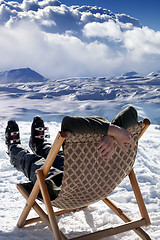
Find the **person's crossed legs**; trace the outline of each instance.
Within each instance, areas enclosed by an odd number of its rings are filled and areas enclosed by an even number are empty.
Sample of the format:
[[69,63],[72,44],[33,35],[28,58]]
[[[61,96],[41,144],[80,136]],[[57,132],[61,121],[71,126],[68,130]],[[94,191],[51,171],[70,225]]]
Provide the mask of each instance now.
[[[33,183],[35,183],[36,179],[36,170],[42,167],[45,161],[45,159],[51,147],[51,145],[45,141],[45,138],[43,138],[41,133],[41,138],[37,138],[38,134],[37,130],[33,131],[34,125],[36,129],[37,128],[42,128],[41,124],[44,124],[43,120],[39,117],[35,117],[32,124],[31,139],[35,139],[36,140],[31,143],[30,141],[30,145],[31,149],[35,149],[33,153],[31,153],[22,146],[21,143],[19,129],[18,124],[13,120],[8,121],[8,126],[7,124],[5,135],[6,139],[6,143],[8,147],[8,153],[10,157],[10,161],[13,166],[19,171],[23,172],[28,179]],[[53,165],[50,170],[48,175],[47,176],[45,181],[50,194],[50,196],[52,200],[56,198],[60,192],[62,181],[63,176],[64,160],[62,152],[59,152],[55,160]],[[42,150],[37,152],[39,153],[38,154],[36,153],[38,148]],[[32,143],[34,144],[32,148]],[[37,122],[37,124],[34,123]]]

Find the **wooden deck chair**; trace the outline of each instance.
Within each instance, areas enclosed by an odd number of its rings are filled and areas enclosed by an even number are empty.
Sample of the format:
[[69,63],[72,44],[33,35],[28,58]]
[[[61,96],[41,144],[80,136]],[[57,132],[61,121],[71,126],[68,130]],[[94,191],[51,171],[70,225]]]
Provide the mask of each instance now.
[[[138,234],[141,239],[150,239],[149,235],[140,227],[150,225],[150,220],[142,197],[141,192],[134,173],[133,168],[137,151],[138,140],[146,130],[150,123],[148,119],[146,119],[134,126],[129,129],[136,146],[127,153],[125,153],[117,144],[115,153],[112,156],[108,161],[104,161],[101,157],[96,147],[102,136],[98,134],[83,134],[59,132],[56,138],[45,162],[42,168],[37,171],[37,180],[30,193],[26,189],[24,184],[18,184],[17,186],[22,195],[26,198],[27,202],[17,223],[18,227],[22,227],[26,225],[40,221],[44,221],[53,232],[55,240],[67,240],[66,236],[60,231],[56,220],[56,216],[71,211],[82,208],[100,200],[101,200],[111,208],[125,223],[121,225],[81,236],[71,239],[78,240],[87,240],[94,239],[96,240],[104,238],[127,231],[133,230]],[[120,183],[128,174],[141,215],[140,219],[133,221],[118,207],[107,197]],[[45,183],[45,178],[47,175],[62,144],[64,145],[64,153],[65,157],[64,164],[64,172],[62,186],[61,190],[57,198],[52,203]],[[44,203],[48,214],[45,213],[35,200],[36,199],[40,189],[41,191]],[[26,220],[32,207],[40,217],[30,219]],[[62,210],[54,213],[53,206],[54,206]]]

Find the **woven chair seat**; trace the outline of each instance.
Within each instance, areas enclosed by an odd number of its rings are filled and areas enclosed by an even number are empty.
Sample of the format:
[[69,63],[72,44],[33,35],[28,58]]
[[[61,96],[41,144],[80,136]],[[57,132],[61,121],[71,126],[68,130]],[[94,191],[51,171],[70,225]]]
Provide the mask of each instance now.
[[86,134],[68,133],[64,145],[64,172],[62,186],[61,191],[56,200],[52,201],[53,206],[57,207],[61,209],[69,209],[81,207],[86,206],[93,203],[103,199],[113,192],[113,191],[130,172],[134,165],[135,159],[137,153],[138,139],[139,134],[143,126],[143,122],[139,122],[137,125],[128,129],[134,141],[134,146],[131,150],[130,148],[127,153],[117,144],[115,148],[115,151],[107,162],[101,156],[97,149],[97,145],[98,145],[103,135],[99,134]]
[[[137,151],[138,140],[144,133],[150,124],[149,119],[144,119],[143,122],[139,122],[135,127],[128,129],[135,143],[133,149],[129,149],[128,153],[124,152],[117,144],[114,152],[108,161],[105,161],[100,155],[97,149],[97,145],[100,142],[103,135],[95,134],[82,134],[58,132],[58,133],[45,162],[42,168],[37,170],[37,180],[34,185],[31,183],[21,184],[17,184],[17,188],[27,201],[23,210],[17,223],[17,227],[23,227],[26,225],[42,221],[52,230],[55,240],[68,239],[59,228],[57,223],[56,216],[78,209],[88,206],[93,203],[101,200],[118,216],[126,223],[113,227],[111,227],[81,236],[72,238],[72,239],[77,240],[103,239],[117,234],[132,230],[142,239],[152,240],[149,236],[141,227],[150,225],[151,223],[148,214],[133,168]],[[131,185],[140,213],[140,219],[136,220],[132,220],[126,213],[107,197],[121,182],[126,176],[128,175],[129,182]],[[57,198],[51,202],[45,181],[45,179],[62,145],[64,148],[64,170],[61,190]],[[47,214],[37,202],[36,199],[40,189],[42,194],[42,199],[47,210]],[[28,216],[32,208],[33,208],[38,215],[38,217],[28,218]],[[54,212],[52,205],[63,210]]]

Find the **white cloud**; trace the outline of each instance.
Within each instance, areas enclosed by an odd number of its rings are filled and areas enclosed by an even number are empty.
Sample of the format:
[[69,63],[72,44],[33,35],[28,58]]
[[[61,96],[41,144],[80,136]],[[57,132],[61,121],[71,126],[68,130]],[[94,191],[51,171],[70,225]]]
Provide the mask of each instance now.
[[155,32],[154,30],[150,29],[147,27],[143,27],[142,29],[138,28],[134,28],[134,29],[130,31],[126,31],[124,34],[124,44],[126,48],[130,51],[137,52],[142,55],[145,54],[154,54],[159,55],[160,53],[160,31]]
[[[104,76],[120,74],[124,72],[133,70],[142,74],[151,72],[159,69],[160,53],[160,33],[146,27],[141,28],[134,26],[134,21],[137,25],[138,21],[124,16],[116,18],[109,12],[104,12],[107,10],[85,7],[73,7],[69,8],[64,5],[61,5],[59,1],[47,0],[41,2],[29,0],[31,1],[24,0],[23,4],[17,4],[11,2],[7,5],[0,6],[0,17],[4,20],[1,24],[0,31],[0,51],[1,55],[0,62],[0,71],[7,70],[14,68],[25,67],[30,67],[46,77],[61,78],[76,76]],[[119,21],[123,18],[123,22]],[[33,9],[28,11],[27,9]]]
[[96,41],[88,44],[75,37],[66,35],[46,33],[42,32],[37,26],[38,25],[32,23],[32,25],[29,23],[23,22],[12,29],[8,29],[3,27],[0,28],[1,33],[0,42],[0,53],[1,51],[0,65],[2,70],[11,69],[11,68],[28,66],[42,74],[48,77],[59,77],[97,75],[103,75],[107,73],[111,74],[113,69],[113,62],[117,62],[116,58],[111,61],[113,56],[113,51],[107,47],[107,45],[100,43]]
[[10,18],[11,17],[16,15],[16,11],[15,10],[11,10],[7,5],[3,4],[1,4],[0,7],[0,25],[2,25],[6,23]]
[[122,33],[118,24],[111,20],[107,21],[109,22],[98,23],[100,22],[95,22],[89,23],[84,26],[83,32],[86,37],[100,37],[102,38],[107,37],[112,39],[110,40],[116,40],[121,38]]
[[32,10],[33,11],[37,11],[39,7],[38,0],[34,0],[30,1],[28,0],[24,0],[21,5],[22,8],[26,11]]
[[39,3],[39,4],[41,8],[45,8],[47,6],[61,6],[61,5],[60,1],[54,0],[44,0],[40,2]]

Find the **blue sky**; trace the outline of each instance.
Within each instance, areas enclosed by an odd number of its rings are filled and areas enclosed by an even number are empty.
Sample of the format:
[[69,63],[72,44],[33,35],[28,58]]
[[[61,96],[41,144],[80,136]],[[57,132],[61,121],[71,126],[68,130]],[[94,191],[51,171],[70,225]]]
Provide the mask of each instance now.
[[[102,7],[112,11],[114,13],[124,13],[136,18],[140,21],[142,25],[147,26],[159,32],[160,28],[160,0],[60,0],[60,2],[66,4],[67,6],[72,5],[87,5],[94,6],[94,5]],[[20,0],[16,2],[22,2],[22,0]]]
[[87,5],[95,5],[103,7],[108,9],[115,13],[124,13],[136,18],[138,18],[142,24],[154,29],[155,30],[160,30],[160,1],[158,0],[62,0],[61,3],[65,3],[66,5],[70,5],[75,4],[82,5],[86,4]]
[[[136,0],[132,1],[120,0],[61,0],[61,4],[56,4],[56,8],[52,7],[51,0],[38,1],[36,0],[24,0],[23,4],[19,5],[12,1],[8,4],[2,1],[3,5],[0,5],[0,51],[1,55],[0,62],[0,71],[4,71],[21,67],[29,67],[44,76],[50,78],[57,78],[92,76],[94,77],[120,75],[124,73],[134,71],[141,75],[146,75],[152,72],[156,72],[160,70],[160,43],[159,10],[160,0]],[[97,6],[94,12],[90,7],[86,8],[68,8],[69,5],[80,5]],[[98,6],[113,11],[111,15],[106,11],[101,11]],[[123,13],[129,15],[128,17],[119,15]],[[143,27],[139,24],[139,21]]]

